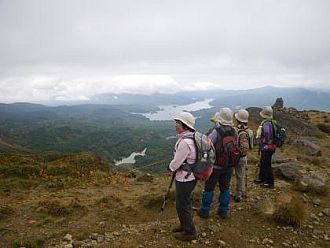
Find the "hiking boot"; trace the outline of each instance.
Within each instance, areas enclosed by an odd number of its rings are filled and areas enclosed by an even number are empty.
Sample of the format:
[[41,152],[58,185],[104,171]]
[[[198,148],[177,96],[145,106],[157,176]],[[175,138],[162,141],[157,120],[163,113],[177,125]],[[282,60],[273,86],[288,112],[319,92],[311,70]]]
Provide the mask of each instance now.
[[273,189],[276,187],[272,184],[264,183],[260,185],[263,186],[261,187]]
[[209,217],[209,213],[201,210],[200,209],[197,213],[199,217],[206,219],[210,218]]
[[222,219],[227,219],[228,215],[227,213],[218,213],[219,217]]
[[234,196],[234,201],[237,203],[241,201],[241,197],[237,196]]
[[174,234],[174,237],[179,240],[184,241],[188,241],[195,240],[197,237],[196,233],[190,233],[183,231],[182,232],[178,232]]
[[177,233],[178,232],[182,232],[183,230],[182,226],[179,224],[171,230],[173,231],[171,232]]
[[264,183],[264,181],[260,179],[255,179],[254,182],[258,184],[263,183]]

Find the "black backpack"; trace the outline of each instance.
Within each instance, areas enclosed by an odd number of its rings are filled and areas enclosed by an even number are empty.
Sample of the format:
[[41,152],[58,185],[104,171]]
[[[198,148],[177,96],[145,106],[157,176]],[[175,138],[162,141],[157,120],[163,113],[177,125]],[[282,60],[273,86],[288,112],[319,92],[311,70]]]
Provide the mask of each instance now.
[[286,132],[285,128],[281,125],[275,120],[265,120],[262,122],[262,126],[265,122],[271,122],[273,131],[273,135],[272,144],[273,144],[278,148],[282,147],[285,141],[286,137]]
[[286,131],[284,127],[279,124],[276,120],[272,120],[273,134],[273,144],[275,144],[277,148],[278,147],[282,147],[285,141],[286,137]]

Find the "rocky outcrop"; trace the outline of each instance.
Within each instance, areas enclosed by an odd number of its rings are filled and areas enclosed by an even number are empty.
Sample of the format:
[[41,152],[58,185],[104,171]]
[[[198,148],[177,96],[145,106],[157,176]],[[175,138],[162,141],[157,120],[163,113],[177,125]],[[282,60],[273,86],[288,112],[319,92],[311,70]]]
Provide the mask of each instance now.
[[284,105],[284,102],[282,97],[278,98],[277,98],[275,102],[272,106],[272,107],[274,110],[278,110],[283,109]]
[[[314,125],[309,122],[308,112],[304,111],[299,111],[294,108],[286,108],[282,106],[284,106],[284,102],[282,98],[278,98],[273,106],[274,112],[274,117],[282,126],[286,128],[287,131],[294,135],[299,136],[319,136],[320,132],[318,128]],[[260,123],[262,119],[259,114],[261,110],[261,108],[256,107],[252,107],[247,109],[249,112],[250,116],[249,118],[251,122]]]
[[301,175],[298,169],[298,164],[294,162],[286,162],[288,163],[274,164],[272,166],[274,175],[289,181],[294,181],[301,177]]
[[327,190],[326,180],[322,178],[315,175],[306,175],[296,182],[295,188],[299,191],[304,192],[313,192],[321,194],[325,193]]
[[[299,136],[317,136],[321,133],[317,127],[306,120],[286,112],[275,112],[274,117],[281,125],[285,127],[288,132],[294,135]],[[248,110],[250,115],[249,119],[251,122],[260,123],[262,120],[259,114],[261,110],[261,108],[253,107],[246,109]]]
[[314,143],[313,140],[315,141],[316,140],[310,137],[304,137],[302,138],[298,138],[295,140],[294,140],[292,145],[296,147],[300,152],[310,156],[321,156],[321,150],[320,146]]

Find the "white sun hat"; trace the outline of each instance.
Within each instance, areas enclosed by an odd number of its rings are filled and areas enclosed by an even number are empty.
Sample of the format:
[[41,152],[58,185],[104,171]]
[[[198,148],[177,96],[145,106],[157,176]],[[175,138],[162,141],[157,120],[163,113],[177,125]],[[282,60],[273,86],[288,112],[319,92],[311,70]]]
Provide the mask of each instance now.
[[191,113],[187,112],[181,112],[181,113],[177,115],[174,119],[175,120],[181,121],[183,123],[190,128],[194,130],[196,129],[194,128],[195,122],[195,118]]

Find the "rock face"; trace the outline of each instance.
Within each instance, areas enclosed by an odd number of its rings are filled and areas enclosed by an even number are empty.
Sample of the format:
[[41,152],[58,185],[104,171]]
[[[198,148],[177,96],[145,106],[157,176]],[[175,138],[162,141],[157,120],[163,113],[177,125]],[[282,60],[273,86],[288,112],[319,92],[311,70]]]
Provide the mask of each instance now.
[[[285,108],[281,110],[278,110],[280,111],[275,110],[274,115],[274,119],[276,119],[286,130],[292,134],[299,136],[317,136],[320,134],[320,130],[314,125],[308,122],[308,118],[301,116],[300,111],[296,112],[300,114],[294,114],[289,111]],[[259,114],[261,110],[261,108],[253,107],[247,109],[250,115],[249,120],[256,123],[261,123],[262,119]]]
[[274,164],[272,165],[273,171],[273,173],[277,176],[289,181],[294,181],[299,178],[301,177],[301,175],[298,169],[298,164],[294,162],[286,162],[288,163]]
[[284,102],[282,97],[278,98],[277,98],[275,102],[272,106],[273,109],[276,110],[283,109],[284,105]]
[[310,192],[310,191],[321,194],[326,192],[327,190],[326,180],[315,175],[310,175],[312,176],[304,176],[299,180],[298,180],[296,185],[296,189],[303,192]]
[[293,141],[293,145],[301,152],[307,155],[312,156],[321,156],[321,150],[320,146],[312,142],[314,139],[307,137],[302,137],[304,138],[299,138]]

